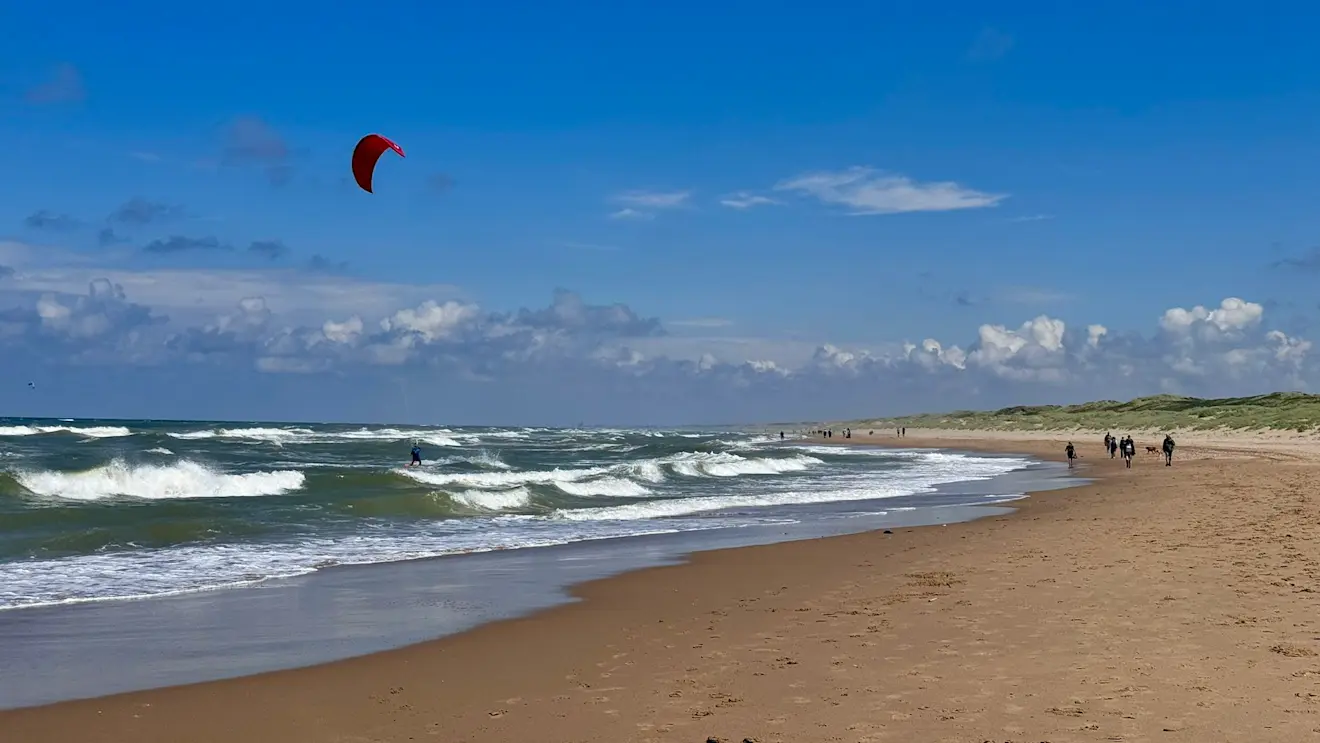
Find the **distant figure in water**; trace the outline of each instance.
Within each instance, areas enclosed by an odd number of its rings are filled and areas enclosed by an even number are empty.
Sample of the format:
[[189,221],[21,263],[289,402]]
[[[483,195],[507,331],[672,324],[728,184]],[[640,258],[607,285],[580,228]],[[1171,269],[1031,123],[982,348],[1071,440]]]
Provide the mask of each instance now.
[[782,440],[785,438],[785,434],[782,430],[779,434],[780,439]]
[[421,449],[416,445],[414,445],[411,450],[411,461],[409,466],[419,466],[422,464],[421,455]]
[[1069,468],[1073,468],[1076,455],[1075,447],[1072,442],[1068,442],[1067,446],[1065,447],[1065,451]]
[[1171,466],[1172,458],[1175,446],[1175,443],[1170,434],[1166,434],[1164,439],[1162,448],[1166,461],[1166,466]]

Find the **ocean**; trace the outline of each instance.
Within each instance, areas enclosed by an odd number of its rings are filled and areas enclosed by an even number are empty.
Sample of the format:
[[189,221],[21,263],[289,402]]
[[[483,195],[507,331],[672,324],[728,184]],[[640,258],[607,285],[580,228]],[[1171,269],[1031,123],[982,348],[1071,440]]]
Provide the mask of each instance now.
[[[280,581],[332,568],[675,533],[726,533],[740,528],[892,514],[925,508],[990,504],[1020,498],[1021,492],[940,493],[943,484],[986,480],[1029,467],[1025,458],[783,442],[775,435],[733,431],[376,426],[213,422],[0,419],[0,611],[180,595]],[[423,449],[423,466],[406,468],[413,442]]]

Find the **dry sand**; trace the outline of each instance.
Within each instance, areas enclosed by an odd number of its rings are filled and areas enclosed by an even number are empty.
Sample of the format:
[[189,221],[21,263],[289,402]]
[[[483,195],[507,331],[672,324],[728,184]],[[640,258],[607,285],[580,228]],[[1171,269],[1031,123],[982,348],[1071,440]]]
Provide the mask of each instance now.
[[[1013,515],[966,523],[697,554],[690,564],[643,571],[584,586],[584,602],[417,646],[307,669],[0,713],[0,740],[11,743],[227,741],[245,743],[409,741],[558,743],[594,741],[874,741],[1062,743],[1069,741],[1320,741],[1320,590],[1315,450],[1226,441],[1217,448],[1182,445],[1171,469],[1143,450],[1131,471],[1102,453],[1098,440],[1075,440],[1096,485],[1033,496]],[[911,437],[901,443],[1026,452],[1057,459],[1065,439]]]

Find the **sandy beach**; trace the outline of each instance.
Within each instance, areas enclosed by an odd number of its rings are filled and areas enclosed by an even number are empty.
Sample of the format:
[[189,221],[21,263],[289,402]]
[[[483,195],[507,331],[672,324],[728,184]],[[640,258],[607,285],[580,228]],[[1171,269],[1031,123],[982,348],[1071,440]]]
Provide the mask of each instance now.
[[[687,564],[646,570],[585,585],[576,592],[584,601],[428,643],[310,668],[0,713],[0,740],[27,743],[189,741],[622,741],[890,741],[1295,741],[1320,736],[1320,630],[1316,626],[1320,522],[1314,491],[1317,446],[1309,442],[1209,436],[1182,442],[1173,468],[1143,450],[1130,471],[1102,452],[1098,437],[1074,438],[1093,484],[1018,501],[1017,513],[970,522],[699,553]],[[871,443],[1019,452],[1058,460],[1064,436],[911,433],[907,439],[879,437]]]

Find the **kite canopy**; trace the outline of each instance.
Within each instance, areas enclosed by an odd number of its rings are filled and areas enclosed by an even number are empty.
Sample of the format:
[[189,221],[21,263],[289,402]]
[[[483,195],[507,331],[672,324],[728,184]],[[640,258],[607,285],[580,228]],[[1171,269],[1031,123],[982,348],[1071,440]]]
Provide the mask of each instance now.
[[378,134],[369,134],[361,139],[355,147],[352,158],[352,171],[357,184],[368,193],[372,193],[372,180],[375,166],[381,155],[387,150],[394,150],[400,157],[404,157],[404,151],[392,141]]

